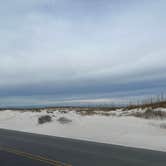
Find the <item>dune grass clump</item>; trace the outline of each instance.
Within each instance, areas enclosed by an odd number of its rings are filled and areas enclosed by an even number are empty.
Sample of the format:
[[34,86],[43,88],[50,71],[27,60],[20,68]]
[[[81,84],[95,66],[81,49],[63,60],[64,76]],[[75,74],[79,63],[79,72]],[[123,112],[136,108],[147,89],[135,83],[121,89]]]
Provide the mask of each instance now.
[[57,120],[62,124],[64,124],[72,122],[72,120],[65,117],[61,117]]
[[38,124],[43,124],[47,122],[51,122],[52,121],[52,117],[48,115],[42,115],[44,116],[40,116],[38,119]]
[[165,119],[166,117],[166,112],[159,110],[155,110],[151,108],[149,108],[144,111],[146,112],[136,112],[134,115],[134,116],[147,119]]

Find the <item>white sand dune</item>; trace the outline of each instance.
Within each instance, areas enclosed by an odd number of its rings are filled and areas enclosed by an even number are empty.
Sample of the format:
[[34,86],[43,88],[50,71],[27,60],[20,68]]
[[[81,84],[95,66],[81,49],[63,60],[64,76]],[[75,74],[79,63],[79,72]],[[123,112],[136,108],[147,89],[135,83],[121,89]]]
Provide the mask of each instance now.
[[[31,112],[29,111],[25,112],[6,110],[8,111],[0,111],[0,128],[10,129],[28,132],[37,133],[56,136],[93,141],[127,146],[136,147],[150,149],[162,151],[166,151],[166,129],[162,128],[161,129],[161,125],[165,126],[166,120],[150,120],[138,118],[130,116],[104,116],[98,115],[84,116],[77,114],[74,110],[67,113],[63,113],[58,111],[56,111],[48,115],[52,116],[53,120],[54,121],[42,124],[38,124],[38,116],[49,114],[45,111],[39,112]],[[73,121],[72,122],[66,123],[61,123],[57,120],[61,117],[65,117]]]

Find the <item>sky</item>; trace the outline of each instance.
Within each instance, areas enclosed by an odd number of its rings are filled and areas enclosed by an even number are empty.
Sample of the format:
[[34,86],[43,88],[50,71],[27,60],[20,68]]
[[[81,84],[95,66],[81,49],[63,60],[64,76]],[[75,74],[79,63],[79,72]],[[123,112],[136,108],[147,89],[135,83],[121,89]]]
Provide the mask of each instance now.
[[0,106],[21,105],[41,105],[62,104],[100,103],[123,102],[130,99],[137,98],[141,98],[145,96],[157,95],[166,92],[166,45],[165,47],[166,39],[166,0],[74,0],[2,0],[0,6]]

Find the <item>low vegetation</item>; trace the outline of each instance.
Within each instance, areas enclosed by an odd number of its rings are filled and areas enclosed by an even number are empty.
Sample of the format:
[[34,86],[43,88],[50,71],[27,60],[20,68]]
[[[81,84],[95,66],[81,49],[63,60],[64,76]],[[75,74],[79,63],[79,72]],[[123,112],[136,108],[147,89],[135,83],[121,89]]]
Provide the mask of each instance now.
[[144,112],[138,112],[131,114],[133,115],[140,118],[151,119],[165,119],[166,117],[166,112],[164,111],[159,110],[155,110],[151,108],[146,109]]
[[143,109],[150,108],[154,109],[159,108],[166,108],[166,101],[161,101],[157,102],[151,103],[139,104],[135,105],[137,104],[131,104],[123,108],[124,112],[126,110],[139,109]]
[[51,122],[52,121],[52,117],[48,115],[42,115],[44,116],[40,116],[38,119],[38,124],[43,124],[47,122]]
[[57,120],[61,123],[64,124],[72,122],[72,120],[65,117],[61,117]]

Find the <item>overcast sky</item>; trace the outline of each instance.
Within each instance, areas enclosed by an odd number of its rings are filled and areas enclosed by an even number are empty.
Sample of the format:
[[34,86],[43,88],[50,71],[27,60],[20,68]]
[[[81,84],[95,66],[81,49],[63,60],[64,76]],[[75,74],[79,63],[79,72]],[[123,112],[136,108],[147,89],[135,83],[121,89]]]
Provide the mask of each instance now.
[[141,96],[161,93],[166,91],[166,0],[2,0],[0,6],[0,105],[10,105],[53,104],[59,101],[66,102],[76,101],[80,103],[83,99],[90,100],[96,99],[101,101],[108,100],[114,100],[123,97]]

